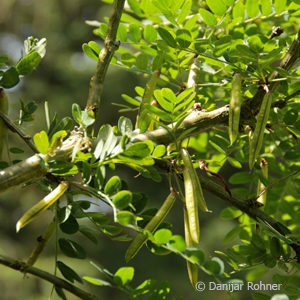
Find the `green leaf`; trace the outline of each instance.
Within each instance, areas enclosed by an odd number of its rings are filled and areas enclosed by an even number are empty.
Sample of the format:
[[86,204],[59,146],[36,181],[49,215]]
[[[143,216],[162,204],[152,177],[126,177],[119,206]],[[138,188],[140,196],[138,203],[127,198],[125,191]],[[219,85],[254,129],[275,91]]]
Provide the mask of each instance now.
[[172,237],[169,242],[171,248],[172,248],[180,252],[184,252],[186,249],[186,245],[185,241],[183,237],[179,235],[176,235],[172,236]]
[[53,175],[63,176],[68,175],[74,175],[78,173],[79,171],[77,166],[70,162],[62,161],[58,161],[58,160],[56,161],[52,161],[48,162],[49,167],[50,171]]
[[67,297],[66,297],[62,288],[55,286],[55,290],[57,294],[61,299],[66,300],[67,300]]
[[133,41],[138,43],[138,41],[139,43],[142,37],[140,27],[138,25],[134,24],[131,23],[129,26],[129,33],[130,37],[132,40]]
[[24,153],[24,150],[21,149],[16,147],[11,147],[13,148],[9,148],[9,151],[14,154],[17,154]]
[[239,19],[243,20],[245,16],[245,8],[243,2],[243,0],[239,0],[234,6],[233,9],[233,19]]
[[145,104],[145,108],[146,108],[151,112],[157,116],[162,120],[166,122],[171,122],[173,121],[173,117],[170,113],[163,111],[163,110],[149,104]]
[[163,27],[159,27],[158,30],[158,32],[160,36],[170,47],[175,48],[177,47],[177,44],[175,40],[168,30],[164,29]]
[[72,113],[73,119],[74,119],[76,123],[81,124],[81,109],[79,105],[75,103],[73,103],[72,108]]
[[218,16],[223,16],[226,12],[226,6],[222,0],[206,0],[206,2],[208,6],[211,10],[212,12]]
[[124,226],[133,225],[136,223],[136,219],[134,214],[128,211],[121,211],[117,213],[117,219],[120,224]]
[[298,112],[296,110],[292,109],[291,109],[287,111],[284,116],[283,121],[284,121],[286,125],[292,125],[297,121],[298,117]]
[[92,284],[98,286],[111,286],[111,283],[108,282],[101,279],[91,277],[87,276],[84,276],[83,279]]
[[237,160],[233,158],[228,156],[227,159],[230,164],[231,165],[236,168],[242,168],[242,164]]
[[[169,112],[172,112],[174,107],[173,103],[171,102],[163,96],[162,90],[155,90],[154,93],[154,95],[156,99],[162,108]],[[175,98],[176,100],[176,97]]]
[[285,10],[287,9],[287,0],[275,0],[274,5],[274,7],[276,14],[280,14],[281,13]]
[[86,254],[84,249],[77,243],[71,240],[63,238],[60,238],[58,241],[60,249],[65,255],[69,257],[81,259],[85,259],[86,258]]
[[124,24],[120,23],[118,28],[117,35],[117,39],[121,41],[122,42],[126,42],[128,37],[127,31],[127,27]]
[[36,146],[39,152],[43,154],[47,154],[48,153],[49,145],[49,140],[46,132],[45,131],[41,131],[41,132],[34,135],[33,139]]
[[220,215],[221,218],[227,220],[234,219],[242,215],[243,212],[238,209],[234,207],[228,207],[224,209],[223,209]]
[[96,229],[86,226],[82,225],[81,225],[80,224],[79,230],[82,234],[95,244],[99,243],[98,242],[98,240],[96,236],[95,235],[99,233]]
[[141,193],[133,193],[132,204],[133,205],[135,209],[135,213],[137,214],[139,213],[145,208],[148,201],[148,199],[145,194]]
[[68,131],[69,130],[72,128],[73,128],[73,121],[70,117],[66,117],[62,119],[58,124],[56,128],[57,131],[64,130]]
[[74,281],[78,281],[78,282],[82,283],[82,280],[76,272],[72,269],[62,262],[61,261],[57,261],[56,264],[62,275],[68,280],[73,283]]
[[114,176],[109,179],[104,188],[105,195],[106,194],[110,196],[113,195],[117,193],[121,187],[122,183],[121,184],[121,180],[118,176]]
[[68,219],[64,222],[60,224],[59,225],[60,228],[64,233],[69,234],[75,234],[79,229],[79,225],[76,219],[71,214]]
[[51,136],[50,148],[51,148],[55,145],[56,141],[62,139],[68,135],[68,134],[65,130],[61,130],[53,134],[52,138]]
[[16,68],[19,74],[22,75],[27,75],[31,73],[38,65],[42,59],[38,52],[34,51],[33,51],[20,60],[16,66]]
[[186,18],[188,15],[191,9],[192,5],[192,1],[190,0],[186,0],[182,2],[184,3],[183,4],[182,6],[179,14],[177,18],[177,22],[178,24],[182,24],[186,19]]
[[189,258],[191,260],[195,263],[199,264],[203,264],[205,257],[205,255],[203,251],[199,249],[195,248],[187,248],[186,250],[186,254]]
[[227,233],[223,240],[223,243],[229,243],[233,241],[236,237],[238,237],[239,234],[241,230],[241,227],[239,226],[237,226],[235,227]]
[[99,60],[98,55],[87,43],[84,43],[82,46],[82,48],[84,52],[87,56],[93,60],[97,61]]
[[140,3],[136,0],[127,0],[128,3],[133,12],[138,16],[143,16],[143,13],[140,7]]
[[253,175],[248,172],[238,172],[234,174],[229,178],[229,183],[234,184],[243,184],[248,182],[253,181]]
[[151,153],[151,149],[150,149],[148,144],[144,142],[138,142],[129,146],[122,154],[122,156],[125,156],[139,158],[144,158],[150,155]]
[[144,29],[144,38],[147,42],[152,43],[156,41],[157,37],[157,33],[155,29],[152,24],[147,24]]
[[263,16],[267,16],[271,14],[272,12],[272,1],[270,0],[260,0],[261,4],[261,8],[262,14]]
[[132,193],[130,191],[126,190],[123,190],[119,192],[114,196],[113,200],[112,200],[116,207],[120,209],[124,209],[131,203],[132,199]]
[[19,74],[16,69],[15,67],[11,67],[2,74],[2,77],[0,82],[0,86],[4,87],[5,88],[10,88],[16,85],[19,81]]
[[153,157],[155,158],[159,158],[165,155],[166,151],[166,146],[164,145],[160,145],[156,146],[152,154]]
[[124,100],[128,103],[136,106],[140,106],[140,102],[137,100],[125,94],[123,94],[121,95]]
[[201,17],[205,23],[209,26],[215,26],[217,23],[217,21],[213,14],[207,10],[202,8],[200,8],[199,11]]
[[114,275],[113,280],[116,285],[121,286],[125,286],[129,284],[132,280],[134,276],[134,268],[132,267],[120,267]]
[[246,7],[246,11],[249,18],[253,18],[257,16],[259,13],[259,2],[256,0],[247,0]]
[[122,135],[130,134],[132,132],[133,128],[132,123],[130,119],[123,116],[121,116],[118,122],[118,128],[120,131]]
[[172,236],[172,232],[168,229],[160,229],[155,232],[154,237],[155,241],[160,244],[164,244],[168,243]]
[[223,0],[224,3],[228,6],[232,6],[234,4],[235,0]]
[[122,228],[116,226],[110,225],[103,225],[102,228],[103,232],[108,235],[111,236],[119,235],[123,230]]
[[222,266],[224,271],[224,265],[222,261],[219,258],[217,261],[215,257],[214,260],[212,259],[206,262],[205,261],[204,267],[207,271],[209,274],[214,275],[221,275],[223,273],[222,270]]
[[94,113],[90,111],[91,112],[83,111],[81,113],[81,124],[82,124],[86,127],[91,126],[95,121]]
[[148,65],[148,55],[144,53],[140,53],[136,58],[136,63],[135,63],[137,67],[138,68],[142,70],[146,70]]
[[188,48],[190,45],[192,41],[192,37],[190,32],[188,30],[184,29],[178,29],[176,32],[176,40],[180,47],[184,48]]
[[268,268],[264,266],[255,266],[257,267],[253,269],[247,273],[246,278],[247,281],[255,281],[260,278],[267,272],[269,271],[269,268]]
[[270,242],[270,250],[271,254],[275,259],[279,259],[279,257],[283,254],[283,250],[281,245],[279,239],[275,237],[271,237]]

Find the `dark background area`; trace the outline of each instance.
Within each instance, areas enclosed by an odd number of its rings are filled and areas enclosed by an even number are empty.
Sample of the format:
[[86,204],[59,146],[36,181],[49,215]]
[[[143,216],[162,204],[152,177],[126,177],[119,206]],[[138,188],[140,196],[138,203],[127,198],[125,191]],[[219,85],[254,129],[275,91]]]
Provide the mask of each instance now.
[[[0,0],[0,55],[7,55],[17,62],[20,57],[24,39],[31,35],[40,38],[47,37],[47,53],[39,67],[16,87],[7,91],[9,99],[9,116],[13,119],[17,119],[20,107],[19,99],[22,98],[25,103],[35,101],[38,105],[34,122],[23,124],[23,130],[32,135],[46,128],[44,109],[44,101],[48,101],[51,115],[57,112],[59,119],[71,115],[71,105],[75,102],[84,108],[88,92],[89,80],[95,69],[96,63],[85,56],[81,48],[83,43],[92,40],[102,43],[92,32],[92,28],[85,24],[85,20],[102,20],[110,14],[110,6],[97,0],[39,0]],[[0,253],[19,259],[26,259],[35,246],[37,237],[44,231],[51,219],[52,213],[48,211],[16,235],[15,228],[16,221],[25,211],[45,195],[34,184],[0,195]],[[226,299],[230,297],[222,292],[199,293],[194,291],[188,280],[185,261],[173,254],[166,256],[155,256],[144,247],[129,265],[135,267],[135,277],[132,285],[136,286],[149,277],[169,281],[171,285],[171,299],[180,296],[186,299]],[[122,103],[121,94],[135,95],[134,86],[145,84],[145,80],[142,75],[137,75],[111,66],[105,82],[105,87],[100,110],[100,120],[98,125],[108,123],[115,125],[120,115],[112,102]],[[40,280],[0,266],[0,299],[10,300],[27,299],[49,299],[52,286]],[[215,256],[213,250],[223,250],[231,245],[222,244],[223,237],[233,226],[233,222],[221,220],[219,214],[226,204],[209,194],[204,194],[212,214],[200,214],[201,234],[201,246],[208,257]],[[128,243],[112,241],[106,236],[100,233],[97,247],[82,236],[76,235],[78,241],[85,246],[92,261],[114,272],[120,267],[125,265],[124,256]],[[168,193],[168,182],[157,183],[141,178],[134,179],[136,172],[123,167],[120,176],[129,183],[129,190],[147,193],[149,200],[148,207],[158,207]],[[58,258],[71,266],[81,276],[103,277],[87,261],[66,258],[62,253],[58,253]],[[53,272],[55,264],[55,238],[53,238],[37,263],[37,267]],[[178,200],[167,219],[174,225],[173,234],[183,234],[183,217],[181,204]],[[92,290],[102,299],[126,299],[125,295],[113,289],[105,287],[94,287],[84,282],[85,288]],[[10,146],[24,148],[25,154],[12,155],[14,159],[22,159],[32,154],[17,136],[9,133]],[[226,164],[220,172],[227,178],[234,171]],[[200,271],[199,280],[206,282],[214,280]],[[249,295],[240,295],[239,299],[249,299]],[[51,299],[59,299],[54,292]],[[131,118],[134,122],[134,114],[127,114]],[[69,299],[75,299],[73,295],[67,294]],[[266,281],[270,282],[269,276]]]

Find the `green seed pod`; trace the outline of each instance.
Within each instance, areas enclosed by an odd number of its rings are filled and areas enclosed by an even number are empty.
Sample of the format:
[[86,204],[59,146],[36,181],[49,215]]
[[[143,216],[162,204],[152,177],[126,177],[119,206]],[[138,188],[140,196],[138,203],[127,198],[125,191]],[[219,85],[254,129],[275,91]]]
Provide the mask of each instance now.
[[238,135],[239,129],[240,114],[241,106],[241,84],[242,78],[240,73],[236,73],[233,78],[232,85],[231,96],[229,114],[229,134],[231,145],[235,141]]
[[[190,235],[189,226],[188,214],[186,208],[184,208],[184,228],[186,245],[187,247],[191,247],[195,246]],[[198,280],[198,267],[190,262],[188,260],[187,263],[187,267],[189,279],[194,288]]]
[[264,132],[267,121],[268,121],[270,109],[272,101],[272,96],[271,92],[269,92],[265,94],[265,95],[262,102],[259,113],[258,112],[256,126],[253,134],[250,140],[249,155],[249,168],[252,169],[255,163],[256,159],[260,152],[263,142]]
[[114,176],[109,179],[104,188],[104,193],[110,196],[116,194],[119,190],[121,188],[122,182],[121,184],[121,180],[118,176]]
[[199,226],[198,211],[199,199],[200,190],[198,190],[200,186],[199,180],[191,161],[188,151],[186,149],[182,148],[180,151],[184,164],[184,168],[183,172],[185,191],[185,199],[188,218],[189,230],[191,238],[194,244],[199,244],[200,231]]
[[136,128],[139,128],[141,133],[145,132],[148,128],[152,120],[150,116],[149,117],[149,112],[144,108],[145,104],[151,104],[151,99],[157,83],[160,76],[160,70],[156,70],[151,76],[149,81],[147,82],[138,113],[136,123]]
[[[172,189],[170,193],[162,205],[153,217],[147,224],[144,229],[145,230],[149,231],[152,233],[155,231],[165,218],[169,212],[172,207],[177,196],[177,193],[173,190]],[[147,237],[143,233],[139,233],[136,237],[131,243],[126,252],[125,258],[126,262],[130,261],[138,252],[146,241],[147,241]]]
[[185,168],[188,169],[189,172],[192,179],[193,184],[194,182],[195,194],[197,198],[197,202],[201,211],[206,212],[208,212],[209,211],[206,204],[203,194],[201,185],[197,174],[195,169],[194,168],[188,152],[186,149],[181,149],[181,154]]
[[67,190],[69,186],[69,182],[62,181],[52,192],[51,192],[39,202],[29,209],[20,219],[17,223],[16,226],[16,231],[19,232],[19,230],[35,219],[44,211],[57,201]]
[[[267,159],[262,158],[260,164],[261,169],[262,173],[262,176],[266,179],[268,179],[268,164],[266,160]],[[266,205],[267,193],[268,192],[265,192],[256,200],[261,203],[265,206]],[[258,196],[265,188],[265,185],[259,180],[258,183],[258,187],[257,192]]]
[[[0,117],[0,161],[2,157],[3,147],[7,131],[7,128],[3,120]],[[5,114],[9,113],[8,112],[8,100],[6,95],[4,91],[4,89],[0,88],[0,111]]]

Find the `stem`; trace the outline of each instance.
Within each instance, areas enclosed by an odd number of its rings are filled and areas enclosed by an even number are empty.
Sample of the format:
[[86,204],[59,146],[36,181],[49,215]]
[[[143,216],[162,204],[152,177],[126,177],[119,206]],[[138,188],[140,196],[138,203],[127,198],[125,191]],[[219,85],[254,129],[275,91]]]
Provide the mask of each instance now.
[[75,295],[81,299],[88,300],[97,300],[98,298],[97,296],[86,292],[70,283],[65,280],[51,274],[40,269],[30,266],[29,266],[25,263],[21,261],[12,259],[12,258],[1,255],[0,256],[0,264],[4,265],[12,269],[20,271],[25,273],[34,275],[40,278],[53,284],[57,287],[63,288],[64,289]]
[[110,17],[106,37],[104,43],[104,47],[99,54],[99,58],[95,73],[90,81],[90,86],[89,93],[86,106],[86,110],[91,110],[96,111],[100,105],[100,101],[103,90],[104,85],[103,85],[109,65],[113,56],[115,51],[118,49],[119,45],[116,41],[117,32],[125,1],[126,0],[115,0],[113,5],[113,9],[112,13]]
[[38,238],[38,243],[37,245],[31,254],[27,261],[27,265],[29,266],[33,266],[44,249],[47,243],[50,239],[56,230],[56,225],[57,223],[55,218],[50,224],[43,235]]
[[31,136],[25,134],[19,127],[15,125],[13,121],[8,118],[7,115],[0,111],[0,117],[9,129],[13,132],[17,133],[24,141],[33,151],[33,152],[38,153],[38,151],[33,142],[32,141]]

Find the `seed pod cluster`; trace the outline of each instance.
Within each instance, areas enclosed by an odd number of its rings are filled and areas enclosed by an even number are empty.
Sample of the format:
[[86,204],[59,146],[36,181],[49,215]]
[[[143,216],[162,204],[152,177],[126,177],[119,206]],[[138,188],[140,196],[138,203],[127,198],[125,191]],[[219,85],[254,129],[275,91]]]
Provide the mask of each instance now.
[[69,182],[62,181],[56,188],[40,201],[28,210],[19,220],[16,225],[16,230],[17,232],[22,228],[39,216],[39,215],[53,204],[66,192],[69,186]]
[[[169,212],[172,207],[177,196],[177,193],[173,190],[172,189],[170,193],[162,205],[153,217],[147,224],[144,229],[145,230],[149,231],[152,233],[155,231],[165,218]],[[126,252],[125,257],[126,262],[127,262],[133,258],[138,252],[146,241],[147,241],[147,237],[143,233],[139,233],[136,237],[131,243]]]
[[264,97],[258,114],[257,116],[257,120],[255,129],[252,136],[250,137],[249,154],[249,168],[252,169],[259,154],[263,143],[264,132],[269,116],[272,100],[272,94],[271,92],[267,92]]
[[235,141],[238,135],[239,129],[240,114],[241,106],[241,83],[242,79],[240,73],[236,73],[233,78],[232,85],[231,96],[229,114],[229,135],[231,144]]

